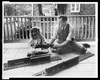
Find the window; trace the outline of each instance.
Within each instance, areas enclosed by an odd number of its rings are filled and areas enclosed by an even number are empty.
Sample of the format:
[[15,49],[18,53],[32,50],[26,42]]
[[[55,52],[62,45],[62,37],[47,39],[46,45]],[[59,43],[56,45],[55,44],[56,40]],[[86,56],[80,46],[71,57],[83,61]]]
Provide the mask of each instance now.
[[73,12],[80,12],[80,4],[74,3],[75,4],[70,4],[70,11]]
[[57,6],[58,5],[50,4],[42,4],[42,10],[44,15],[45,13],[45,16],[54,16],[55,14],[55,9]]

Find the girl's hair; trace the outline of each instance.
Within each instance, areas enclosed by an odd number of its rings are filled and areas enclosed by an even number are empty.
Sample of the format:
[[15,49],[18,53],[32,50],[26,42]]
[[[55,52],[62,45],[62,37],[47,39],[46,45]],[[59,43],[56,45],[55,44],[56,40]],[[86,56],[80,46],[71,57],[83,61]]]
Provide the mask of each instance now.
[[35,32],[39,33],[41,31],[37,28],[32,28],[31,31],[31,33]]
[[35,27],[31,29],[30,33],[30,37],[31,37],[31,33],[37,31],[37,33],[41,33],[41,31],[39,27]]

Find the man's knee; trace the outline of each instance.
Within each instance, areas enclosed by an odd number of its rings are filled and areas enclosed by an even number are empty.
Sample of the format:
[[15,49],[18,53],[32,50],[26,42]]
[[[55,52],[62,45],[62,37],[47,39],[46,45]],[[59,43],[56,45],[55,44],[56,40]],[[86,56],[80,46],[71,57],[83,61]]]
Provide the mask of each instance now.
[[83,46],[80,53],[84,54],[84,53],[88,50],[84,47]]
[[67,45],[70,47],[74,50],[80,53],[85,53],[87,49],[82,45],[77,43],[78,42],[73,41],[69,43],[71,44]]
[[64,53],[68,53],[73,52],[73,49],[66,47],[61,47],[63,48],[58,48],[57,51],[57,53],[62,53],[60,54]]

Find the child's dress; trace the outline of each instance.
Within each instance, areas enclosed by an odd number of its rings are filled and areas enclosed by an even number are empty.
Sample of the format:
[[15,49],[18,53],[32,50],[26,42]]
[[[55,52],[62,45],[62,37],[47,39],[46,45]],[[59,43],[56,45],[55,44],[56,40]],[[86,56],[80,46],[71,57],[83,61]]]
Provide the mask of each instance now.
[[[31,38],[28,43],[28,44],[30,47],[30,52],[36,51],[35,46],[38,45],[42,45],[46,43],[45,41],[46,41],[44,37],[41,35],[36,39],[34,40]],[[42,49],[38,49],[38,51],[40,50]]]

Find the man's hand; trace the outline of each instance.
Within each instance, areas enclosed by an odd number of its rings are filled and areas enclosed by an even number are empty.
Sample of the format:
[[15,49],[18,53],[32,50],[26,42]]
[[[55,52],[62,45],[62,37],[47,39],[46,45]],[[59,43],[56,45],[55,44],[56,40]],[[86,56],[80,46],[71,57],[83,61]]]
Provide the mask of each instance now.
[[31,48],[35,48],[35,45],[31,44]]
[[31,48],[32,47],[35,45],[31,44]]
[[55,49],[56,49],[60,47],[60,45],[58,44],[53,44],[55,45],[51,47]]

